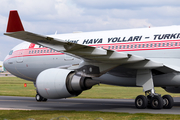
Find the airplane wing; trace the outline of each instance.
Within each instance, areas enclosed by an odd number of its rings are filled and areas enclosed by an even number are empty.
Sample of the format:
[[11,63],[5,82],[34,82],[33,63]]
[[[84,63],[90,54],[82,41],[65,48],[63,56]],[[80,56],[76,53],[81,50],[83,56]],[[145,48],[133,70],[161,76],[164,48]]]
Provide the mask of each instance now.
[[8,25],[6,33],[4,33],[5,35],[19,39],[26,41],[44,46],[61,52],[67,53],[71,55],[74,55],[84,60],[83,62],[78,65],[73,65],[67,68],[70,69],[76,70],[79,72],[83,75],[86,76],[99,76],[112,69],[120,65],[125,65],[123,66],[135,69],[156,69],[160,71],[165,73],[175,71],[180,71],[180,68],[176,68],[171,66],[164,65],[163,63],[159,62],[155,62],[149,59],[139,56],[134,56],[136,55],[120,52],[118,52],[111,50],[101,48],[97,48],[92,46],[88,46],[74,43],[68,42],[61,39],[54,38],[49,36],[45,36],[33,33],[26,31],[24,31],[24,29],[18,14],[17,11],[10,11]]

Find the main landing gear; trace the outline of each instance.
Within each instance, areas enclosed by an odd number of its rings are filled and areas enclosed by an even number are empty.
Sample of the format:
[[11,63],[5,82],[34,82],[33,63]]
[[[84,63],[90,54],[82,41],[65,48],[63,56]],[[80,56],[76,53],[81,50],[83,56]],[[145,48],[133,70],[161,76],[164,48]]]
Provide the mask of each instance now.
[[162,109],[162,108],[166,109],[170,109],[172,108],[174,103],[173,98],[169,95],[164,95],[162,98],[161,95],[155,93],[155,94],[150,93],[152,92],[147,91],[145,97],[144,95],[140,95],[136,97],[135,102],[135,106],[140,109],[150,108],[155,109]]
[[164,95],[162,98],[160,94],[155,93],[153,79],[151,70],[147,69],[142,69],[137,71],[136,81],[136,85],[138,86],[142,86],[144,91],[145,91],[145,97],[144,95],[140,95],[136,97],[135,102],[135,106],[140,109],[144,109],[148,107],[148,108],[157,109],[162,109],[162,108],[166,109],[170,109],[172,108],[174,103],[173,98],[169,95]]

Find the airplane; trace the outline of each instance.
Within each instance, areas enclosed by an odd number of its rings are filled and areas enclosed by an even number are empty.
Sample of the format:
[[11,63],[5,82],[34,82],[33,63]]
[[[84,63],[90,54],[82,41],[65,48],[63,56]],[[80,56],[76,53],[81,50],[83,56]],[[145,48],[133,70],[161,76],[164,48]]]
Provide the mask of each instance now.
[[23,42],[13,48],[6,57],[3,64],[4,64],[5,69],[14,75],[23,79],[33,82],[37,90],[36,99],[38,102],[43,101],[47,101],[47,99],[58,99],[72,97],[80,95],[85,90],[91,89],[95,85],[101,83],[110,85],[134,87],[143,87],[144,95],[138,95],[135,100],[135,106],[139,109],[151,108],[152,109],[170,109],[173,107],[174,101],[170,95],[166,95],[162,96],[155,92],[155,87],[161,87],[168,92],[175,93],[180,93],[180,26],[155,27],[149,28],[142,28],[119,30],[100,31],[92,32],[85,32],[49,35],[42,35],[27,31],[25,31],[17,10],[11,10],[9,14],[9,18],[5,35],[23,40]]

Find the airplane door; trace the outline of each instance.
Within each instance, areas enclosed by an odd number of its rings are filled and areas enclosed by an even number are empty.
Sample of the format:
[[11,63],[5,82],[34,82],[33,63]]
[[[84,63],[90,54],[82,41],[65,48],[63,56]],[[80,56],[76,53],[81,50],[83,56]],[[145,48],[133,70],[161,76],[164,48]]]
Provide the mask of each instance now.
[[21,51],[19,51],[18,56],[16,62],[19,63],[23,63],[23,50]]

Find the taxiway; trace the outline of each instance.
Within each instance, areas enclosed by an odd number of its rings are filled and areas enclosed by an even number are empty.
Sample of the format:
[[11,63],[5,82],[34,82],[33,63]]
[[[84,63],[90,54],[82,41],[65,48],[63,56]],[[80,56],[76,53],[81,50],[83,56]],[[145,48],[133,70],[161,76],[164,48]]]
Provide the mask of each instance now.
[[144,113],[163,114],[180,114],[180,98],[174,98],[175,105],[174,106],[172,109],[163,109],[159,110],[149,109],[137,109],[134,104],[134,100],[132,99],[83,99],[71,98],[65,99],[51,100],[51,99],[46,102],[38,102],[32,97],[18,97],[4,96],[0,96],[0,110],[67,110],[86,111],[96,111],[113,112],[117,112],[136,113]]

